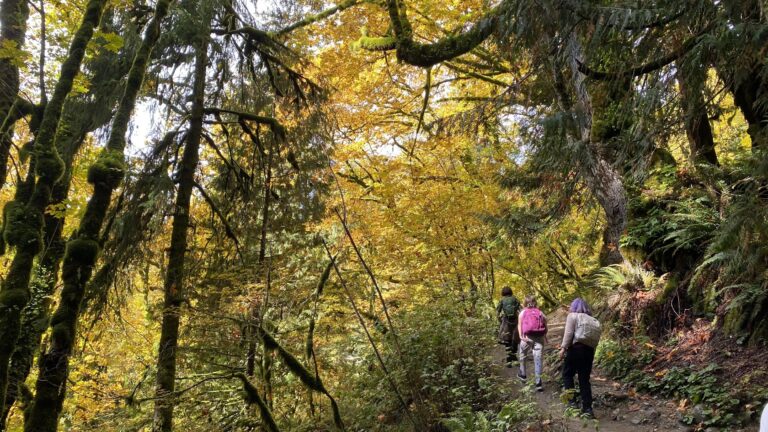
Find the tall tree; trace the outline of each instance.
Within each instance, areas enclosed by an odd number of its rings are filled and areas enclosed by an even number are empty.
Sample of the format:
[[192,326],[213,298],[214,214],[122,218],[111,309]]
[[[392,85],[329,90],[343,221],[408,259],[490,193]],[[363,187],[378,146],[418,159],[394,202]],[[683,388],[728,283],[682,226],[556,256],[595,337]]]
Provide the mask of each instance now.
[[[127,53],[119,54],[103,48],[88,64],[88,68],[94,70],[88,94],[68,98],[61,121],[66,126],[57,133],[55,144],[65,164],[65,173],[52,191],[51,206],[60,209],[64,208],[70,193],[73,176],[73,163],[76,155],[83,146],[89,133],[110,123],[113,112],[113,107],[120,98],[122,86],[118,84],[125,76],[130,66]],[[39,347],[41,337],[48,327],[52,298],[59,280],[60,265],[64,255],[65,241],[63,234],[65,221],[63,211],[48,211],[45,216],[43,237],[44,247],[39,259],[32,283],[31,298],[23,312],[21,324],[21,333],[11,360],[11,374],[4,412],[0,413],[0,431],[4,429],[4,423],[17,396],[32,368],[33,359]],[[102,30],[111,31],[111,24],[102,23]]]
[[63,287],[59,304],[51,320],[51,339],[49,348],[42,356],[40,362],[40,372],[37,380],[35,397],[30,408],[30,416],[24,427],[27,432],[56,431],[65,396],[69,360],[76,338],[77,324],[86,287],[99,254],[100,235],[113,192],[122,182],[125,172],[124,152],[128,127],[153,49],[160,35],[160,26],[170,7],[172,0],[162,0],[157,3],[154,17],[147,27],[143,41],[137,52],[128,75],[127,84],[112,124],[107,144],[88,172],[88,180],[94,189],[78,228],[74,235],[67,242],[62,271]]
[[195,45],[195,60],[192,101],[188,133],[178,171],[178,185],[173,217],[168,263],[165,276],[163,309],[157,366],[156,400],[155,405],[153,427],[153,432],[170,432],[173,428],[173,413],[176,402],[175,397],[176,369],[181,310],[184,300],[184,284],[185,260],[187,249],[187,233],[190,222],[190,206],[192,191],[195,184],[195,174],[199,160],[199,149],[203,134],[203,124],[205,112],[205,99],[208,59],[210,24],[203,12],[201,19],[204,23],[198,31]]
[[5,224],[4,233],[8,245],[17,249],[9,271],[0,291],[0,404],[4,406],[8,382],[9,360],[15,348],[19,333],[21,312],[29,299],[29,283],[33,263],[42,246],[42,233],[44,213],[50,201],[53,187],[65,171],[64,164],[59,155],[54,142],[65,100],[71,90],[84,57],[86,48],[99,22],[107,0],[90,0],[87,5],[82,21],[72,40],[51,99],[46,106],[32,150],[35,170],[34,188],[29,192],[17,193],[14,201],[7,204],[4,213]]

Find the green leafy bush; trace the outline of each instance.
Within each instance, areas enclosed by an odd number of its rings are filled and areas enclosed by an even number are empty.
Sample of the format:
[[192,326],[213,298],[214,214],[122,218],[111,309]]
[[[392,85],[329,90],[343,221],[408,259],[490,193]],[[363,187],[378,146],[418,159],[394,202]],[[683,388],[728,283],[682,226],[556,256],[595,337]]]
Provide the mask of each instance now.
[[447,417],[463,418],[463,414],[451,414],[466,410],[473,412],[498,412],[505,402],[512,399],[510,386],[494,374],[491,353],[495,346],[496,321],[490,316],[466,316],[457,304],[444,300],[434,300],[429,305],[401,312],[394,316],[401,355],[399,354],[391,331],[377,333],[385,362],[394,381],[408,406],[409,413],[405,412],[403,406],[388,380],[381,373],[378,363],[366,341],[358,339],[348,351],[353,353],[350,357],[364,356],[352,372],[344,374],[352,379],[345,384],[347,394],[343,395],[343,403],[353,415],[353,426],[366,430],[376,430],[385,422],[389,431],[394,424],[407,425],[409,414],[428,426],[437,424]]
[[505,432],[518,429],[526,422],[535,421],[537,418],[536,403],[529,400],[516,399],[505,405],[497,413],[486,411],[473,411],[469,407],[465,406],[454,412],[447,418],[443,420],[442,424],[452,432]]
[[633,372],[637,371],[651,362],[653,358],[654,351],[649,339],[646,337],[636,337],[623,341],[619,341],[612,339],[605,339],[601,341],[597,349],[595,357],[595,361],[611,378],[618,379],[623,379],[629,376]]
[[734,397],[729,387],[723,385],[716,375],[720,368],[715,364],[711,364],[701,370],[679,367],[674,367],[668,370],[658,379],[647,377],[636,382],[638,389],[665,396],[686,399],[690,400],[695,408],[698,404],[699,413],[694,413],[692,409],[683,417],[683,421],[690,425],[698,422],[697,416],[703,418],[703,426],[732,426],[740,422],[737,416],[741,405],[740,400]]
[[653,377],[641,369],[653,360],[654,351],[647,338],[637,337],[623,342],[610,339],[602,340],[596,354],[596,361],[609,376],[635,385],[638,390],[665,397],[671,397],[690,400],[692,406],[683,417],[683,421],[688,424],[701,423],[705,426],[731,426],[740,424],[741,420],[740,412],[742,403],[733,393],[732,389],[724,385],[717,377],[720,367],[713,363],[700,370],[682,367],[673,367]]

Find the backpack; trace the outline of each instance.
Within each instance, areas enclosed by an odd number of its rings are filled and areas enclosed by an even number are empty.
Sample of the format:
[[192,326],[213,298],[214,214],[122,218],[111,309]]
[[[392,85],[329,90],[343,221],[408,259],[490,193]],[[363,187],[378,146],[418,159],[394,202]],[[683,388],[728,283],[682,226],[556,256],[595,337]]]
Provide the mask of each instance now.
[[577,321],[573,341],[575,343],[581,343],[589,346],[596,349],[600,339],[602,330],[600,322],[592,316],[583,313],[579,313],[577,316]]
[[523,335],[542,335],[547,332],[546,321],[543,313],[537,308],[528,308],[523,311],[522,316],[521,330]]
[[506,296],[501,298],[501,302],[502,310],[505,316],[509,318],[516,318],[518,313],[520,309],[520,304],[518,300],[513,296]]

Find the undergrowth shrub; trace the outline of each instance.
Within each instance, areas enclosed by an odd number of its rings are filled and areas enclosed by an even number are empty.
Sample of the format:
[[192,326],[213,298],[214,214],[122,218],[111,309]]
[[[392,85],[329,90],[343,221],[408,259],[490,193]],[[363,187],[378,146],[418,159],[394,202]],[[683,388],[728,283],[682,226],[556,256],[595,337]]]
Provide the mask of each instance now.
[[749,414],[742,409],[745,405],[733,387],[726,386],[718,376],[721,369],[717,364],[711,364],[700,370],[678,366],[658,372],[652,375],[642,369],[654,360],[654,349],[647,338],[641,337],[622,341],[607,338],[602,341],[596,353],[596,362],[611,378],[623,381],[635,386],[637,390],[660,396],[686,400],[689,406],[682,418],[683,422],[690,425],[700,424],[706,427],[711,426],[726,427],[740,425],[749,418]]
[[504,405],[498,412],[488,411],[475,411],[465,406],[454,412],[447,418],[443,420],[442,424],[451,432],[507,432],[513,430],[522,430],[527,427],[526,423],[537,420],[536,403],[530,400],[518,399]]
[[621,379],[625,378],[635,371],[638,371],[650,363],[653,359],[654,351],[649,339],[643,336],[639,336],[620,341],[613,339],[603,339],[598,346],[595,356],[595,361],[609,377],[616,379]]
[[[494,412],[496,420],[512,418],[509,410],[502,412],[503,403],[512,399],[509,386],[493,373],[491,353],[495,346],[496,321],[491,315],[468,317],[462,312],[461,305],[445,300],[435,300],[427,305],[398,313],[394,318],[402,357],[398,353],[391,332],[377,333],[385,363],[408,407],[410,414],[428,427],[438,425],[444,418],[461,418],[466,416],[461,412],[477,412],[479,417],[491,418]],[[345,385],[347,392],[344,396],[353,416],[352,422],[356,428],[367,430],[411,430],[410,421],[391,385],[384,376],[368,343],[361,338],[354,342],[354,352],[364,356],[360,362],[366,369],[347,374],[352,380]]]
[[635,379],[635,385],[640,390],[664,396],[690,400],[694,407],[699,406],[697,415],[691,409],[684,415],[683,420],[686,424],[693,424],[698,422],[697,416],[703,417],[703,426],[729,426],[739,424],[738,413],[741,405],[740,400],[733,395],[730,388],[722,384],[716,375],[720,368],[717,364],[711,364],[701,370],[694,370],[682,367],[674,367],[664,372],[660,378],[645,375]]

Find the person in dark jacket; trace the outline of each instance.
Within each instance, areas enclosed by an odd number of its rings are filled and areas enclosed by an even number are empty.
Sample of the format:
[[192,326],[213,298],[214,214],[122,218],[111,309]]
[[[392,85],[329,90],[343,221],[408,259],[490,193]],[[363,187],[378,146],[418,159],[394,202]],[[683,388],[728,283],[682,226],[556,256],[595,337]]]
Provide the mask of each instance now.
[[512,363],[517,360],[517,351],[520,340],[516,324],[520,307],[520,302],[514,296],[510,287],[506,286],[502,288],[502,297],[496,308],[497,314],[500,323],[499,330],[499,342],[505,346],[507,354],[507,367],[512,367]]
[[[590,379],[595,353],[595,348],[581,342],[573,342],[580,313],[591,316],[591,310],[585,300],[577,297],[570,306],[566,322],[564,334],[560,349],[560,358],[564,359],[562,373],[563,385],[566,390],[574,389],[574,376],[578,373],[579,395],[581,399],[581,410],[583,417],[594,418],[592,405],[593,401]],[[578,408],[577,402],[578,398],[575,394],[569,405]]]

